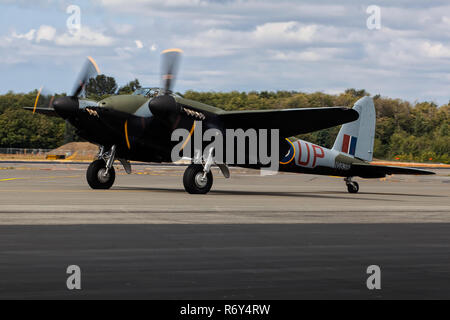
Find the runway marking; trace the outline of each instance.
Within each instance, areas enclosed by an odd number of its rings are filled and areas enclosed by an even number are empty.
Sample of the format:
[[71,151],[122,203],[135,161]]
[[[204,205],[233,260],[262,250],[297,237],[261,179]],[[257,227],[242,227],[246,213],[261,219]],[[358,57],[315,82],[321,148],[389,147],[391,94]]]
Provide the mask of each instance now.
[[[20,189],[21,192],[30,193],[68,193],[66,192],[75,193],[84,193],[88,191],[93,192],[95,192],[95,190],[74,190],[70,189],[64,190],[59,189],[57,190],[50,190],[52,189],[46,190],[42,190],[24,189]],[[1,193],[11,192],[15,193],[19,191],[16,189],[14,190],[0,190]]]
[[45,180],[49,179],[50,180],[62,178],[77,178],[82,176],[78,175],[76,176],[58,176],[40,177],[24,177],[12,178],[0,179],[0,182],[14,181],[17,180],[28,180],[26,179],[33,180]]
[[171,174],[157,173],[141,172],[137,172],[134,174],[140,175],[144,175],[157,176],[178,177],[182,176],[181,172],[180,174]]

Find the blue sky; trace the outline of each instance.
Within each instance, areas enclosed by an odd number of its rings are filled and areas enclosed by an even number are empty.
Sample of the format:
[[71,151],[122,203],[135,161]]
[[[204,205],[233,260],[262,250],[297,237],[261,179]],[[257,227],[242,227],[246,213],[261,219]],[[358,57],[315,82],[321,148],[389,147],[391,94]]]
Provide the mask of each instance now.
[[[272,1],[262,0],[104,0],[84,1],[44,0],[27,1],[0,0],[0,75],[0,94],[8,91],[27,92],[43,85],[58,92],[70,91],[86,56],[94,56],[103,73],[114,76],[121,85],[137,77],[144,86],[159,86],[159,52],[166,48],[179,47],[185,51],[176,89],[181,92],[190,89],[205,91],[293,90],[311,92],[339,93],[348,88],[365,89],[371,93],[414,101],[430,100],[442,105],[450,101],[450,2],[442,0],[404,0],[364,1],[340,0],[307,1],[289,0]],[[70,16],[65,11],[69,5],[78,5],[81,10],[81,30],[75,37],[67,30],[66,21]],[[366,22],[370,15],[366,11],[370,5],[378,5],[381,10],[381,30],[368,30]]]

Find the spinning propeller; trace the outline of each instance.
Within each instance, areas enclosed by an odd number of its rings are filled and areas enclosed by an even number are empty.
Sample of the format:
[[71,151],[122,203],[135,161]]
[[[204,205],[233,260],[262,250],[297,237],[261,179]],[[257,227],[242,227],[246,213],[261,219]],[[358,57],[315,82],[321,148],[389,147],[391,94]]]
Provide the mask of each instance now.
[[39,90],[34,104],[33,113],[35,113],[37,109],[43,114],[45,109],[51,112],[55,111],[60,116],[66,119],[79,109],[79,97],[90,79],[96,77],[100,72],[97,64],[92,57],[88,57],[78,77],[70,96],[61,97],[57,97],[47,89],[43,87]]
[[162,57],[161,70],[164,93],[167,94],[171,93],[174,86],[179,67],[180,62],[183,51],[180,49],[169,49],[165,50],[161,53]]
[[71,95],[73,97],[78,97],[81,93],[86,85],[88,84],[89,80],[89,79],[94,78],[100,73],[100,71],[97,64],[93,58],[89,56],[86,61],[84,66],[78,77],[78,78]]
[[33,114],[35,114],[36,110],[40,110],[47,109],[50,111],[54,111],[52,105],[55,98],[55,93],[46,88],[42,87],[38,90],[38,93],[34,102],[33,110]]
[[171,94],[174,86],[181,58],[183,51],[180,49],[170,49],[162,51],[161,55],[162,62],[161,64],[162,86],[163,90],[163,94],[152,99],[149,103],[150,110],[154,115],[167,120],[172,120],[179,115],[182,109],[177,103],[175,99]]

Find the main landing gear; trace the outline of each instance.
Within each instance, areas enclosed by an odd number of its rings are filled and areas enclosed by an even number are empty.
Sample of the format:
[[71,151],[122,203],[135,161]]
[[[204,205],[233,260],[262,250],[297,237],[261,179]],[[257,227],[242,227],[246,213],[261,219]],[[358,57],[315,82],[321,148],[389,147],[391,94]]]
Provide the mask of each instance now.
[[98,157],[99,159],[90,164],[86,176],[89,186],[93,189],[105,190],[110,189],[113,185],[115,181],[115,170],[113,166],[116,154],[116,146],[112,146],[111,150],[108,152],[104,152],[104,148],[101,147]]
[[354,194],[358,193],[359,189],[359,184],[356,182],[352,180],[352,177],[348,177],[343,180],[346,182],[347,188],[349,193],[353,193]]
[[[213,184],[213,175],[211,171],[211,168],[214,163],[213,156],[213,149],[211,149],[208,156],[206,160],[203,164],[195,163],[201,161],[196,161],[187,168],[184,174],[183,178],[183,182],[185,190],[190,194],[206,194],[210,191]],[[216,164],[220,169],[222,173],[226,179],[230,178],[230,172],[226,164]]]
[[210,191],[213,184],[213,175],[211,171],[207,172],[204,169],[203,165],[199,164],[191,164],[186,170],[183,177],[183,182],[186,192],[193,194],[206,194]]

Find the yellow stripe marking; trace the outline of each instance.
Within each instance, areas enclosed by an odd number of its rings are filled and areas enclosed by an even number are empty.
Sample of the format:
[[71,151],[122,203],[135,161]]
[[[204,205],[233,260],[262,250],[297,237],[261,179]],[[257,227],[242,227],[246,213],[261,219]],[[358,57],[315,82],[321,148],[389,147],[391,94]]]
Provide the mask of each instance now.
[[94,59],[90,56],[87,57],[88,59],[92,64],[96,70],[98,74],[100,74],[100,70],[97,64]]
[[43,88],[44,87],[41,87],[38,92],[38,94],[35,101],[34,106],[33,113],[34,115],[37,108],[38,101],[41,94],[41,92]]
[[293,143],[294,142],[292,142],[287,138],[285,139],[292,145],[294,152],[294,153],[290,160],[286,162],[281,162],[280,160],[280,164],[285,165],[290,163],[290,161],[291,163],[294,158],[295,160],[296,152],[295,147]]
[[52,96],[49,103],[48,108],[51,108],[53,104],[53,102],[55,98],[55,96]]
[[128,134],[128,119],[125,123],[125,129],[124,127],[125,132],[125,136],[128,149],[131,149],[131,147]]
[[161,52],[161,54],[165,54],[170,52],[174,52],[183,53],[183,50],[182,50],[178,48],[173,48],[171,49],[167,49]]
[[188,137],[184,143],[183,144],[180,151],[184,150],[184,149],[189,141],[190,141],[191,137],[194,132],[196,125],[195,121],[194,121]]

